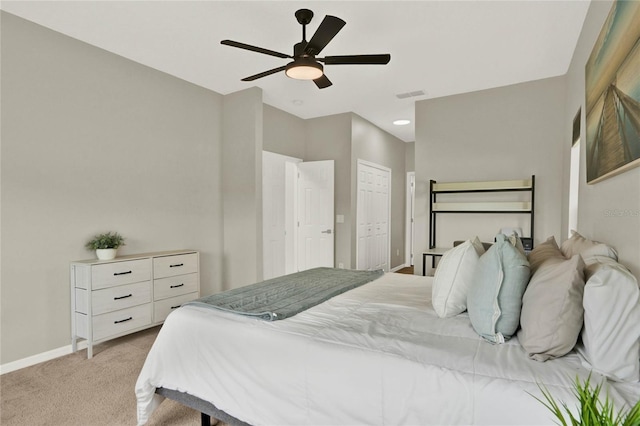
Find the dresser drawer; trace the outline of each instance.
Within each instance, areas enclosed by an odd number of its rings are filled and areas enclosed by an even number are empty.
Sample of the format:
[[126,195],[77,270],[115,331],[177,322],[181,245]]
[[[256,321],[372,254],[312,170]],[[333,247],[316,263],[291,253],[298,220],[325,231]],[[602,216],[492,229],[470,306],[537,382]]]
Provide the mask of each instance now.
[[151,278],[151,259],[136,260],[117,262],[95,265],[92,268],[92,289],[97,289],[144,281],[149,281]]
[[199,287],[199,273],[191,273],[193,274],[180,275],[172,277],[168,277],[154,280],[153,287],[154,285],[154,300],[160,300],[168,298],[198,291]]
[[156,257],[153,260],[154,279],[178,275],[194,273],[198,271],[198,253],[189,253],[191,254],[174,255],[170,256]]
[[145,281],[145,282],[130,284],[102,289],[94,292],[92,299],[92,315],[97,315],[151,302],[151,281]]
[[127,332],[131,330],[151,324],[151,304],[150,303],[107,313],[93,317],[92,325],[93,327],[93,340],[100,340],[104,338],[118,334]]
[[154,303],[154,323],[163,322],[170,313],[175,309],[179,308],[183,304],[198,298],[198,294],[199,293],[195,292],[159,301]]

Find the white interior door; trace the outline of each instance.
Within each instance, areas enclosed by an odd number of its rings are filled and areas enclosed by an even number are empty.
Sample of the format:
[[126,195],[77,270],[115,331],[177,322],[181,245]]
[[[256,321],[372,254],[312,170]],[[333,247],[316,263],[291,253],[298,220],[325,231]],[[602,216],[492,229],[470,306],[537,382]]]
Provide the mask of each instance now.
[[334,160],[304,162],[298,164],[299,177],[298,184],[298,266],[299,271],[321,266],[334,267]]
[[303,160],[269,152],[263,150],[263,279],[269,279],[291,273],[296,271],[295,258],[295,244],[293,223],[295,223],[295,188],[293,184],[297,175],[296,164]]
[[357,180],[357,269],[367,270],[382,269],[388,272],[390,259],[389,223],[390,213],[390,189],[391,169],[358,159]]

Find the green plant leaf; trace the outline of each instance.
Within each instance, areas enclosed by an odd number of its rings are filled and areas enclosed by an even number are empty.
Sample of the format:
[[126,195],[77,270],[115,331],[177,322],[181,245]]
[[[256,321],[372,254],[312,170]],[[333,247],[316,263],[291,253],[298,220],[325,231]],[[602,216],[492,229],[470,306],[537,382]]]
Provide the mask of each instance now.
[[[578,402],[578,410],[579,416],[576,418],[565,402],[558,403],[547,388],[542,384],[538,383],[538,387],[543,394],[545,401],[531,394],[534,398],[543,404],[556,418],[558,424],[565,426],[569,424],[576,426],[640,426],[640,400],[629,410],[625,412],[624,408],[615,414],[615,408],[607,392],[603,403],[600,398],[600,394],[602,390],[604,382],[600,383],[594,387],[590,384],[591,376],[590,374],[582,384],[578,376],[575,380],[573,392]],[[569,422],[565,417],[565,413],[569,416]]]
[[104,249],[108,249],[112,248],[116,249],[121,246],[125,245],[124,239],[121,235],[116,232],[106,232],[108,233],[99,234],[95,236],[91,239],[85,244],[85,248],[89,250]]

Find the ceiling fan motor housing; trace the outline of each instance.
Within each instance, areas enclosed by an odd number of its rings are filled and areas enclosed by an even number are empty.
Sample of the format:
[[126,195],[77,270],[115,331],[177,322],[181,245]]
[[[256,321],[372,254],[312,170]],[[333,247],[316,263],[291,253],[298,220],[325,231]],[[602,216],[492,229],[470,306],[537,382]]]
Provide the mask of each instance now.
[[293,57],[296,58],[305,56],[309,57],[311,55],[305,54],[305,50],[308,44],[307,41],[302,41],[294,45],[293,53]]

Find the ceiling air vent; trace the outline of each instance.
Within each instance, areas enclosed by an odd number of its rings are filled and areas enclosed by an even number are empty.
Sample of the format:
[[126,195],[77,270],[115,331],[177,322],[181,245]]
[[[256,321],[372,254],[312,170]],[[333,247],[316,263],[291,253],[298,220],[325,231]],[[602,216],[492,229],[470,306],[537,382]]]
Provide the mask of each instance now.
[[417,91],[413,91],[404,93],[396,94],[397,99],[404,99],[412,97],[417,97],[426,95],[426,92],[423,90],[419,90]]

